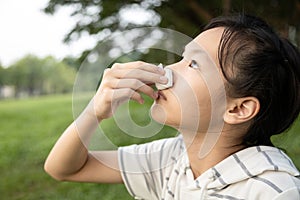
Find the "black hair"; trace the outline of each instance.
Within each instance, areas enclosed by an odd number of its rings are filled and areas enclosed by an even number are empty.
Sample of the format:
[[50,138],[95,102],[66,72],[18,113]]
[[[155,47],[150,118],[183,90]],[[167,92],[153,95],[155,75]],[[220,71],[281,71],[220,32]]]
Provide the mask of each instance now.
[[243,145],[247,146],[262,145],[266,145],[273,146],[270,138],[273,135],[281,133],[290,127],[296,119],[299,114],[300,108],[300,54],[296,47],[286,39],[279,37],[267,23],[260,18],[244,14],[216,17],[208,23],[204,29],[206,30],[218,27],[225,27],[219,46],[218,54],[219,64],[223,74],[227,82],[225,86],[229,96],[234,98],[250,96],[256,97],[260,103],[260,111],[253,119],[243,139]]

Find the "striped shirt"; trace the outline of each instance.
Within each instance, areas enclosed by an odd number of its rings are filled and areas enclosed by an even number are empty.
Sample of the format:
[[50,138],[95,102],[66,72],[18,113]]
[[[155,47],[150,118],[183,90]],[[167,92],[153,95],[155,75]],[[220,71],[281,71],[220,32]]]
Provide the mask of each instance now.
[[181,136],[174,138],[164,139],[141,145],[133,145],[119,148],[119,163],[125,185],[129,193],[136,199],[154,199],[163,200],[178,199],[182,200],[204,199],[210,200],[214,199],[243,200],[267,200],[271,199],[278,200],[300,200],[300,174],[289,157],[278,148],[266,146],[256,146],[245,149],[233,154],[205,172],[195,179],[192,172],[184,144]]

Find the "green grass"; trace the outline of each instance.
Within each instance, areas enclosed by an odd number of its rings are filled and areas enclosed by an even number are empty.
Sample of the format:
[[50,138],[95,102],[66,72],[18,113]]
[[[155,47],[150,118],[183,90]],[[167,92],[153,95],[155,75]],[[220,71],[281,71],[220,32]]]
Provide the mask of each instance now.
[[25,100],[0,101],[0,191],[0,198],[6,200],[20,199],[25,200],[45,199],[50,200],[70,199],[74,200],[91,199],[131,199],[123,185],[88,184],[86,183],[64,183],[55,181],[46,174],[43,169],[44,160],[57,139],[66,127],[72,120],[71,94],[65,96],[60,96],[44,97]]
[[[44,172],[43,167],[44,161],[55,142],[66,127],[73,120],[71,95],[60,95],[56,96],[41,97],[21,100],[0,101],[0,198],[6,200],[12,200],[17,199],[28,200],[43,199],[52,200],[68,199],[77,200],[102,199],[106,200],[113,199],[131,199],[123,185],[96,184],[84,183],[72,183],[55,181]],[[132,143],[146,142],[154,139],[171,136],[175,134],[174,130],[166,127],[158,134],[152,137],[138,139],[128,135],[118,129],[113,119],[105,121],[101,126],[106,137],[116,145],[126,145]],[[300,167],[300,124],[298,120],[289,132],[274,138],[274,142],[281,147],[287,150],[287,152],[293,159],[298,168]],[[135,122],[141,125],[149,124],[149,119],[143,120],[141,116],[148,115],[148,109],[133,102],[128,105],[136,111],[130,114],[135,118]],[[146,104],[150,104],[148,98]]]

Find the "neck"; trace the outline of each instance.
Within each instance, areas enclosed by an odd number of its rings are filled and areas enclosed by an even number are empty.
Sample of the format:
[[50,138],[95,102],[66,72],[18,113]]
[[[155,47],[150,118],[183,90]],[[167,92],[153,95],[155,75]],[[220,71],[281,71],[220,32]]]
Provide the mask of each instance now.
[[198,133],[192,137],[189,133],[183,131],[182,133],[184,141],[186,146],[191,168],[193,172],[195,179],[202,174],[202,173],[211,168],[227,157],[236,152],[244,148],[240,143],[240,140],[234,138],[226,137],[226,134],[222,133],[217,134],[215,133]]

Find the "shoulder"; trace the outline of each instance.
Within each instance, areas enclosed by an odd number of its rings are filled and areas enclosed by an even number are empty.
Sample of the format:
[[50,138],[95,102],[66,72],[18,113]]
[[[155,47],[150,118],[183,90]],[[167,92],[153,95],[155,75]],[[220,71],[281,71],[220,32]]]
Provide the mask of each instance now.
[[178,151],[182,151],[185,149],[181,134],[178,136],[173,138],[169,138],[157,140],[148,143],[142,144],[134,144],[129,146],[121,147],[118,149],[119,153],[125,155],[125,156],[132,155],[134,156],[142,154],[143,156],[148,155],[159,153],[160,154],[166,154],[169,152]]
[[144,144],[122,147],[118,148],[119,166],[121,172],[122,178],[126,187],[130,194],[134,197],[141,197],[144,199],[157,199],[161,194],[162,188],[165,182],[165,174],[171,170],[174,159],[178,158],[184,151],[184,146],[181,135],[175,138],[163,139]]
[[[277,148],[264,146],[258,146],[245,149],[229,157],[223,162],[214,167],[222,176],[222,179],[232,186],[227,188],[232,190],[230,191],[248,199],[275,199],[273,198],[283,199],[279,196],[284,196],[288,195],[294,198],[287,198],[285,199],[300,199],[300,196],[298,188],[300,188],[300,176],[299,172],[289,157]],[[294,195],[298,195],[295,198]]]
[[275,197],[274,196],[274,200],[288,200],[286,199],[295,200],[299,200],[300,198],[300,187],[295,187],[291,188],[287,190],[286,190],[279,194]]
[[[122,169],[126,168],[128,172],[132,171],[128,169],[131,169],[135,171],[143,170],[147,169],[147,171],[152,171],[166,167],[172,159],[179,157],[185,150],[184,144],[181,135],[176,137],[158,140],[148,143],[137,145],[133,145],[124,147],[120,147],[118,150],[119,164]],[[136,165],[137,162],[140,165]]]
[[247,183],[249,187],[251,192],[249,195],[254,197],[249,199],[290,199],[292,200],[295,199],[300,199],[300,181],[299,177],[296,177],[286,172],[276,171],[267,171],[262,174],[253,177],[248,180]]

